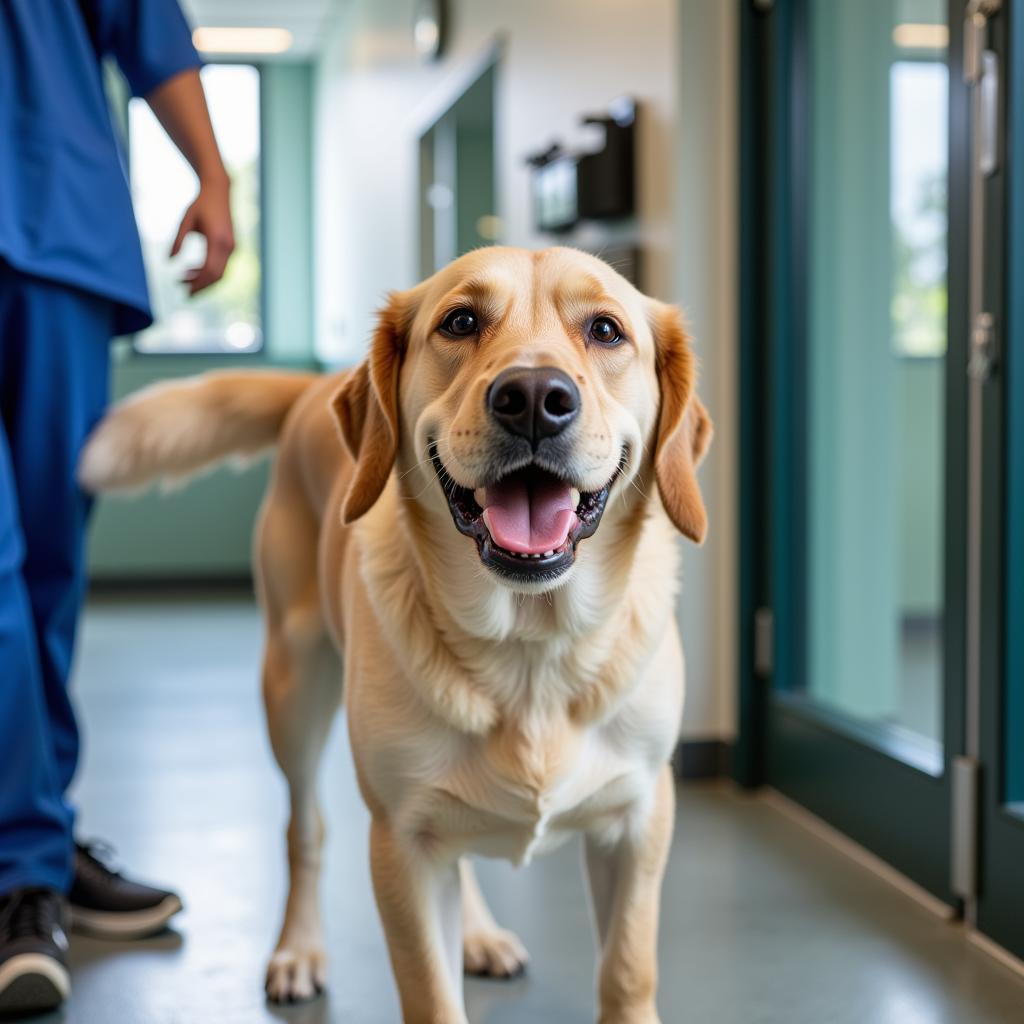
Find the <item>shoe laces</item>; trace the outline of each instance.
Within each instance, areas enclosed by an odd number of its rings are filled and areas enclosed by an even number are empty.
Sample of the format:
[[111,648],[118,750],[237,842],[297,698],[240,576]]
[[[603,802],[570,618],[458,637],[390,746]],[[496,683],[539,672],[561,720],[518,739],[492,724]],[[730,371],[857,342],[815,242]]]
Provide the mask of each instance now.
[[5,944],[22,938],[49,937],[60,923],[60,903],[58,895],[52,890],[44,887],[25,887],[12,892],[5,898],[0,900],[0,943]]
[[120,879],[122,873],[114,867],[116,851],[113,845],[101,840],[90,840],[85,842],[75,842],[76,850],[89,866],[106,877]]

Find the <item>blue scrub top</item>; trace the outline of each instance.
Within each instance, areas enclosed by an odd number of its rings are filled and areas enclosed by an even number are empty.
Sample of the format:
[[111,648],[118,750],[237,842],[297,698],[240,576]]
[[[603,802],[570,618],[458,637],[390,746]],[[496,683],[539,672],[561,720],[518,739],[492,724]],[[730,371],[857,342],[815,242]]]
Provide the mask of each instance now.
[[0,0],[0,258],[23,272],[77,287],[116,303],[115,329],[118,334],[142,329],[152,322],[141,248],[125,173],[104,90],[100,60],[109,55],[116,59],[134,95],[144,96],[180,71],[201,65],[185,19],[176,0]]

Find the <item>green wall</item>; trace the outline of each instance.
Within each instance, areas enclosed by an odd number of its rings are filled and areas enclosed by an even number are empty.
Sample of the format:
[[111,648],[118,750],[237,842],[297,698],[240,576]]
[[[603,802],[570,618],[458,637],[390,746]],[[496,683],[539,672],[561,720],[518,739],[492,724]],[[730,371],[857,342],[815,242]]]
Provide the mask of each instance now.
[[[214,368],[275,365],[305,367],[313,365],[311,104],[312,74],[308,64],[281,64],[262,66],[264,235],[263,256],[265,349],[259,357],[147,356],[135,354],[125,342],[116,345],[112,376],[112,397],[117,399],[157,381],[188,376]],[[90,535],[89,560],[93,580],[237,579],[248,576],[252,526],[268,473],[265,460],[241,472],[223,468],[179,491],[147,494],[136,498],[109,497],[99,500]]]

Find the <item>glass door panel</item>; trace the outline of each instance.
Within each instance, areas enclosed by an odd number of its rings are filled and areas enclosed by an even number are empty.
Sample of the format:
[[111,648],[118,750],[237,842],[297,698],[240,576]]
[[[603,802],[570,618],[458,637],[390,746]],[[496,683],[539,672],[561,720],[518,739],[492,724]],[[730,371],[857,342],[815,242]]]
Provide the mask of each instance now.
[[[956,600],[961,521],[962,406],[955,398],[964,370],[964,339],[949,333],[949,309],[966,284],[959,268],[951,275],[950,160],[951,89],[949,20],[944,0],[778,0],[769,7],[752,3],[743,28],[754,58],[746,74],[745,110],[768,120],[764,192],[755,168],[746,178],[746,211],[767,205],[771,213],[748,238],[763,250],[764,277],[754,280],[752,260],[746,264],[750,309],[764,312],[746,320],[748,368],[767,358],[760,400],[770,441],[759,448],[769,500],[768,557],[759,564],[756,532],[748,531],[745,553],[759,569],[744,593],[759,595],[751,610],[759,623],[772,622],[771,666],[754,665],[771,682],[745,708],[760,702],[761,748],[740,764],[762,766],[761,778],[881,857],[946,903],[954,903],[950,871],[950,758],[959,751],[963,627]],[[744,137],[757,138],[752,115]],[[747,430],[757,453],[757,430]]]
[[853,5],[814,0],[809,5],[809,159],[805,441],[806,593],[807,622],[804,678],[796,693],[814,707],[935,773],[942,769],[944,479],[946,308],[948,78],[943,0],[916,3],[910,23],[901,0],[871,0]]

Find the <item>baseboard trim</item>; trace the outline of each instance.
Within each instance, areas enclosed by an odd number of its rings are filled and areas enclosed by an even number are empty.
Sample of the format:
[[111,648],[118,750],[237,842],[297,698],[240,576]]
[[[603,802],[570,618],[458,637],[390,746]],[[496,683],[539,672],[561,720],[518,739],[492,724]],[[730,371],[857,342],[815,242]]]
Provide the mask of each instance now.
[[816,815],[777,790],[767,787],[757,793],[761,801],[862,867],[883,880],[938,918],[944,921],[953,921],[957,916],[956,908],[948,904],[912,880],[870,851]]
[[1009,951],[991,939],[968,926],[967,931],[968,941],[974,946],[1000,963],[1003,967],[1012,972],[1019,978],[1024,979],[1024,962]]
[[676,776],[681,779],[698,780],[716,779],[729,776],[731,772],[733,747],[731,742],[719,739],[685,739],[680,741],[673,756],[673,766]]

